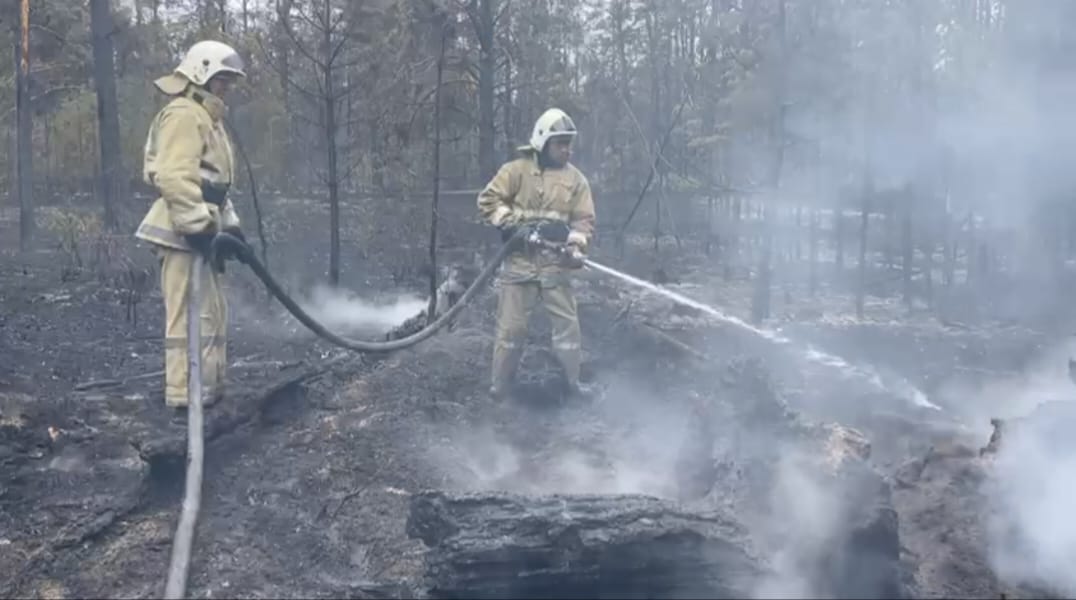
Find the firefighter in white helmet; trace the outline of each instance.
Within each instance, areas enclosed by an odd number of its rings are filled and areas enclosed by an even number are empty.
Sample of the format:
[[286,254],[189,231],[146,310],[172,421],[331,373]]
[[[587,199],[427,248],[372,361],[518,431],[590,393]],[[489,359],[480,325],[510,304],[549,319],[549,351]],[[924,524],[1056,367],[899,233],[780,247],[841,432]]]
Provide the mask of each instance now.
[[[218,41],[202,41],[193,45],[173,72],[153,82],[161,92],[172,98],[152,121],[144,149],[143,179],[159,193],[137,230],[136,237],[151,244],[160,262],[162,292],[165,308],[165,404],[184,416],[187,403],[187,292],[192,262],[208,256],[210,241],[221,230],[243,239],[238,217],[227,194],[235,175],[234,154],[222,120],[227,108],[222,98],[244,73],[244,63],[234,48]],[[223,397],[226,365],[227,308],[220,284],[223,262],[218,260],[202,269],[201,328],[202,388],[206,407],[212,405]]]
[[526,244],[509,255],[500,272],[496,331],[492,361],[491,394],[498,401],[507,395],[519,360],[532,311],[537,304],[543,304],[551,320],[553,351],[564,370],[569,395],[580,395],[581,335],[576,302],[571,289],[571,271],[580,267],[594,229],[595,211],[588,179],[569,161],[576,128],[571,118],[562,110],[551,107],[536,120],[528,145],[519,148],[522,156],[503,165],[478,196],[477,205],[483,220],[502,230],[502,237],[507,240],[518,227],[534,228],[548,241],[565,245],[568,252],[559,253]]

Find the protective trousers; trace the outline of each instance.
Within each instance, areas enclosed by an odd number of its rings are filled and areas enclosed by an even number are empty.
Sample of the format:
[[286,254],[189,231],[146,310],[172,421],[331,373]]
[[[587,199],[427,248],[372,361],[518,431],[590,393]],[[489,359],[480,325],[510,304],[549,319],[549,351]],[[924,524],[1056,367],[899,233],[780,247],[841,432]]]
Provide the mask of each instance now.
[[492,365],[492,390],[496,395],[507,392],[522,351],[532,310],[540,300],[548,312],[552,326],[552,345],[554,354],[564,370],[569,386],[578,384],[581,360],[581,332],[577,314],[577,305],[569,285],[564,283],[546,288],[536,281],[514,283],[501,282],[497,314],[497,322]]
[[[193,260],[205,260],[200,254],[160,247],[157,252],[161,260],[161,283],[166,315],[165,324],[165,400],[168,407],[186,407],[188,402],[187,387],[188,369],[187,314],[190,273]],[[202,267],[200,326],[201,330],[201,358],[203,403],[208,407],[223,397],[227,362],[226,350],[227,308],[218,273],[207,264]]]

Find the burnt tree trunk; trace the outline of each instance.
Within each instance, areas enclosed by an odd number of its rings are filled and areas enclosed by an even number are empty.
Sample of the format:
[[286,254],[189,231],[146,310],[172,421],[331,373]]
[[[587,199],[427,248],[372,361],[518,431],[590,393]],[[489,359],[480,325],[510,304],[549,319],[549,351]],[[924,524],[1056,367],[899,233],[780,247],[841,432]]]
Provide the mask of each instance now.
[[726,254],[724,263],[725,267],[723,271],[724,280],[728,281],[732,278],[735,264],[739,262],[742,244],[741,239],[742,217],[742,200],[739,196],[730,200],[731,211],[729,233],[728,238],[729,250]]
[[833,226],[835,250],[835,264],[836,274],[839,278],[843,274],[844,268],[844,229],[843,206],[839,204],[834,208],[833,221]]
[[912,277],[914,253],[914,244],[912,224],[913,201],[915,192],[909,189],[909,196],[901,209],[902,231],[902,288],[903,300],[908,310],[912,311],[913,301],[913,286]]
[[502,99],[504,148],[503,157],[507,158],[512,155],[514,141],[513,114],[512,106],[513,86],[513,77],[512,73],[513,67],[511,56],[506,52],[506,63],[504,69],[504,82],[505,88]]
[[812,209],[810,216],[809,233],[809,293],[811,297],[815,297],[818,289],[818,278],[817,273],[819,246],[818,241],[818,226],[820,217],[818,209]]
[[861,213],[859,233],[859,246],[858,277],[856,297],[856,315],[858,319],[864,319],[864,306],[867,283],[868,235],[869,223],[869,216],[871,208],[871,197],[873,193],[873,184],[870,173],[868,173],[862,194],[861,205]]
[[427,310],[427,325],[431,324],[437,317],[436,311],[437,297],[437,237],[439,214],[440,163],[442,90],[444,66],[448,35],[446,29],[447,24],[440,24],[441,43],[436,68],[436,78],[434,100],[433,181],[431,208],[431,220],[429,242],[429,258],[430,264],[429,287],[429,298]]
[[325,61],[323,71],[324,112],[325,140],[327,145],[328,177],[327,182],[330,212],[330,255],[329,278],[331,284],[335,286],[339,283],[340,265],[340,222],[338,156],[337,150],[336,99],[334,89],[334,79],[332,35],[332,6],[330,2],[325,2],[323,38],[323,56]]
[[[772,258],[777,211],[776,201],[779,194],[774,193],[768,201],[759,205],[764,211],[762,249],[758,266],[758,274],[752,300],[752,319],[757,324],[771,315]],[[776,116],[772,125],[772,137],[775,148],[775,162],[771,184],[774,191],[779,190],[781,185],[785,148],[785,132],[786,98],[785,63],[788,57],[786,23],[786,0],[780,0],[778,4],[778,15],[777,32],[780,50],[778,81],[778,91],[776,95]]]
[[16,93],[17,151],[16,155],[17,167],[17,184],[20,212],[20,250],[26,251],[34,234],[33,170],[32,136],[33,132],[31,97],[30,92],[30,49],[29,40],[30,18],[29,0],[20,0],[20,35],[16,45]]
[[495,171],[494,154],[494,91],[496,72],[495,49],[495,8],[496,0],[477,0],[477,18],[474,23],[480,48],[479,65],[479,176],[484,182],[492,177]]
[[955,226],[953,222],[951,211],[947,207],[944,221],[943,254],[943,270],[942,274],[944,286],[948,288],[953,285],[956,265],[957,245]]
[[98,136],[100,152],[100,188],[105,227],[113,231],[118,225],[115,207],[122,196],[122,159],[112,38],[113,24],[110,0],[91,0],[91,27],[93,42],[94,76],[97,104]]
[[934,258],[935,247],[934,242],[935,229],[930,227],[926,227],[922,230],[923,239],[921,247],[923,254],[924,292],[925,301],[928,307],[934,307],[934,284],[933,280]]
[[967,219],[968,225],[968,232],[965,253],[965,282],[968,284],[975,282],[978,275],[976,272],[976,262],[975,258],[978,246],[977,240],[976,221],[974,210],[969,211]]
[[293,141],[295,129],[290,116],[292,110],[289,80],[291,76],[290,71],[289,48],[284,21],[289,18],[293,0],[276,0],[275,11],[278,19],[274,33],[274,42],[282,105],[284,109],[285,119],[285,131],[282,154],[278,172],[282,174],[279,184],[284,189],[288,191],[293,189],[294,178],[287,175],[293,168],[295,154]]

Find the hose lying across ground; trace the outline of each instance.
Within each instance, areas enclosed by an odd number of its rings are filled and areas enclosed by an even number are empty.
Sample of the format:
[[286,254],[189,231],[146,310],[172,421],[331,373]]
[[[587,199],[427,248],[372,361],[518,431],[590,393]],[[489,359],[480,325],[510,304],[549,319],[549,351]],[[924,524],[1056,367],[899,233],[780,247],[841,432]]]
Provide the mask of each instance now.
[[304,311],[287,293],[255,255],[250,246],[241,240],[227,233],[218,233],[212,244],[213,253],[220,253],[224,248],[234,253],[240,261],[244,262],[266,286],[271,293],[304,325],[320,337],[337,346],[362,353],[384,353],[408,348],[429,338],[452,321],[494,275],[497,268],[511,251],[515,240],[524,236],[526,232],[521,230],[502,246],[492,260],[451,308],[424,329],[406,337],[390,341],[371,341],[350,339],[329,331]]

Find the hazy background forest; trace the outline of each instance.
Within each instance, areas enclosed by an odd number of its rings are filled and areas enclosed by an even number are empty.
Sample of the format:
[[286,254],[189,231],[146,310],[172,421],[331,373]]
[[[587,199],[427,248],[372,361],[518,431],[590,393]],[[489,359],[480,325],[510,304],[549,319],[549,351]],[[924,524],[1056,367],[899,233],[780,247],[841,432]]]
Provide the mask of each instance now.
[[[753,314],[767,317],[771,287],[856,292],[855,307],[862,316],[865,295],[898,292],[909,307],[983,308],[1027,315],[1051,308],[1076,245],[1072,201],[1076,175],[1067,165],[1073,134],[1069,23],[1076,15],[1076,5],[1042,0],[888,0],[444,1],[122,1],[81,3],[40,0],[31,3],[26,77],[17,77],[14,59],[0,66],[0,91],[5,107],[5,205],[63,230],[39,210],[52,205],[91,208],[120,233],[131,231],[147,202],[140,180],[141,150],[148,122],[164,100],[152,86],[198,38],[222,39],[238,47],[249,62],[249,76],[231,102],[231,119],[252,165],[259,191],[327,199],[328,206],[365,206],[384,228],[400,221],[420,250],[427,235],[436,146],[444,214],[473,220],[473,193],[527,136],[534,119],[548,105],[568,110],[581,129],[573,161],[590,177],[599,203],[600,242],[626,234],[653,236],[655,270],[669,248],[702,250],[731,277],[757,281]],[[18,3],[7,3],[2,15],[4,44],[20,56]],[[339,251],[330,258],[329,279],[338,280]],[[250,185],[243,173],[236,192],[244,196]],[[31,220],[24,218],[23,235],[32,240]],[[19,82],[27,86],[16,108]]]

